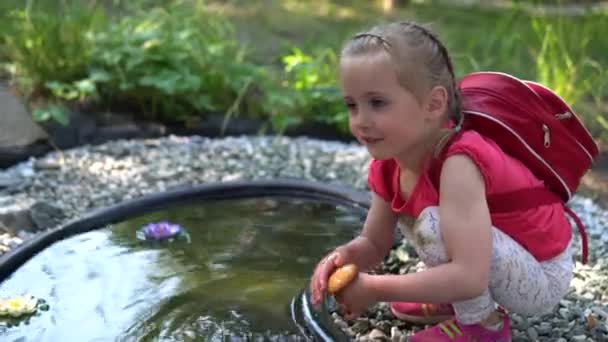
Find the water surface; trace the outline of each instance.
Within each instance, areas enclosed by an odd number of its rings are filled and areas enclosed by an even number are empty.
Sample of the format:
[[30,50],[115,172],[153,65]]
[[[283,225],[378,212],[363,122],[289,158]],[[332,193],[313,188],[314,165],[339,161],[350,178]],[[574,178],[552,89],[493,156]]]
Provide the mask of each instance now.
[[[31,317],[28,323],[10,327],[0,325],[1,341],[161,341],[288,340],[296,340],[298,333],[289,316],[289,302],[308,282],[312,269],[320,257],[336,246],[350,239],[361,227],[365,212],[361,209],[332,205],[313,201],[261,198],[200,203],[158,211],[117,224],[72,237],[54,244],[31,259],[0,285],[0,297],[26,292],[47,300],[50,310]],[[144,224],[161,220],[182,224],[189,233],[191,242],[177,241],[167,244],[153,244],[135,239],[135,232]]]

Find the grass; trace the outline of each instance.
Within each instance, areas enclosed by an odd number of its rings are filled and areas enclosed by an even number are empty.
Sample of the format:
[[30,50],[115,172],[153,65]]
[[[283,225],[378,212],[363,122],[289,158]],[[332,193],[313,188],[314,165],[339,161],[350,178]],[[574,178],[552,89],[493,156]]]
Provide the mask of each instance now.
[[[608,76],[605,70],[608,65],[608,41],[602,37],[608,30],[608,12],[573,17],[533,16],[522,10],[440,5],[432,1],[416,1],[387,13],[381,8],[381,1],[359,0],[161,0],[2,0],[0,4],[0,76],[8,75],[33,89],[41,89],[58,98],[85,98],[105,88],[104,100],[113,92],[119,98],[128,93],[130,82],[137,84],[131,94],[150,98],[141,88],[161,87],[161,96],[152,96],[168,106],[161,106],[172,115],[176,115],[176,103],[198,101],[195,108],[210,109],[198,100],[211,96],[218,99],[212,108],[229,116],[236,111],[263,112],[277,122],[315,119],[343,125],[340,100],[335,88],[335,57],[343,42],[356,33],[378,23],[397,20],[412,20],[431,25],[451,52],[457,75],[480,70],[496,70],[544,83],[573,105],[596,137],[608,137]],[[245,49],[247,58],[242,60],[230,54],[221,55],[205,68],[196,65],[215,54],[214,39],[227,40],[219,36],[189,35],[189,39],[169,38],[161,41],[156,49],[148,49],[138,41],[130,45],[133,37],[124,20],[139,28],[137,20],[154,20],[151,5],[163,7],[168,14],[167,27],[189,32],[198,32],[214,25],[210,17],[182,26],[189,16],[175,12],[176,4],[188,13],[189,8],[203,8],[213,16],[226,18],[236,27],[237,43],[230,34],[227,42]],[[99,69],[100,57],[112,57],[100,64],[133,66],[134,61],[143,60],[127,79],[122,68],[106,69],[105,81],[100,81],[93,69]],[[115,44],[103,45],[104,41],[90,39],[88,32],[101,31],[111,35]],[[184,63],[171,63],[184,53],[188,54],[191,68],[184,68]],[[192,92],[176,92],[185,84],[184,79],[191,79]],[[24,10],[33,6],[44,6],[44,10],[31,12]],[[111,77],[120,79],[122,83],[108,82]],[[298,62],[288,67],[285,61]],[[212,75],[220,83],[208,79]],[[132,58],[137,51],[140,58]],[[201,79],[192,80],[192,74]]]
[[555,16],[533,17],[520,10],[499,10],[484,8],[454,7],[436,4],[414,3],[385,14],[379,3],[371,1],[287,0],[265,0],[250,2],[240,0],[222,1],[207,1],[211,11],[229,18],[237,28],[241,41],[248,45],[255,61],[277,66],[281,55],[288,53],[293,46],[298,46],[307,53],[326,46],[338,52],[343,42],[355,33],[378,23],[396,20],[415,20],[422,23],[428,23],[442,38],[450,51],[458,75],[480,70],[494,70],[506,72],[523,78],[536,80],[546,84],[572,104],[596,136],[605,135],[608,130],[608,89],[605,69],[608,65],[608,40],[602,37],[608,30],[608,13],[593,14],[577,17],[565,17]]

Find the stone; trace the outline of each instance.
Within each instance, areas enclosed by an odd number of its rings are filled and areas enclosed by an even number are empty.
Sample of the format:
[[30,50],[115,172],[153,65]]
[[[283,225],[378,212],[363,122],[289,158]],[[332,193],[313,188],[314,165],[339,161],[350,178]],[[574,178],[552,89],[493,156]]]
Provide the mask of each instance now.
[[61,164],[58,160],[50,159],[39,159],[34,162],[34,169],[39,171],[42,170],[57,170],[61,168]]
[[368,336],[373,341],[389,341],[389,339],[386,334],[382,331],[378,329],[373,329]]
[[527,336],[532,340],[535,340],[539,338],[537,330],[533,327],[529,327],[526,332],[527,332]]
[[390,337],[392,342],[398,342],[402,339],[403,335],[399,328],[393,326],[392,328],[391,326],[391,335]]
[[34,122],[33,118],[19,98],[11,94],[6,86],[0,84],[0,122],[3,122],[0,126],[0,148],[5,149],[17,147],[21,147],[29,145],[39,141],[46,140],[48,136],[41,126]]
[[586,335],[582,334],[580,335],[578,335],[572,336],[573,337],[569,340],[572,342],[585,342],[587,338]]
[[370,323],[368,319],[362,318],[360,318],[355,322],[351,328],[354,332],[359,333],[364,333],[368,331],[370,327]]
[[522,330],[526,330],[528,326],[527,321],[519,315],[514,314],[512,317],[513,325],[517,327]]
[[65,217],[64,212],[59,207],[52,205],[47,202],[43,201],[35,202],[30,209],[30,218],[35,224],[38,229],[42,230],[50,228],[62,222]]
[[539,335],[548,335],[551,333],[552,329],[552,327],[550,323],[546,322],[541,322],[541,324],[540,325],[536,327],[536,329]]
[[35,223],[31,220],[30,215],[31,200],[14,200],[11,204],[4,203],[0,198],[0,224],[3,230],[15,235],[18,231],[23,230],[30,231],[35,230]]
[[0,174],[0,190],[7,189],[17,189],[21,187],[24,183],[23,179],[10,175]]

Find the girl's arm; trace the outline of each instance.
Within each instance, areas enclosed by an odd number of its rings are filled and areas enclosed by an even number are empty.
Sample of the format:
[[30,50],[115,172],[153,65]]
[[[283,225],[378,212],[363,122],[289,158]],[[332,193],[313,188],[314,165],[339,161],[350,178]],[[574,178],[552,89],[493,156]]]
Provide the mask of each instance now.
[[331,253],[318,263],[311,280],[311,298],[314,306],[321,302],[323,294],[327,288],[327,284],[329,276],[336,268],[348,263],[355,263],[360,270],[367,270],[378,264],[388,252],[391,248],[394,237],[394,231],[397,220],[397,215],[392,212],[389,204],[376,194],[372,192],[372,201],[361,234],[349,242],[343,245],[338,247]]
[[348,261],[356,264],[362,271],[371,269],[381,262],[389,251],[392,246],[394,238],[394,232],[398,217],[392,210],[389,203],[372,191],[372,197],[371,204],[362,231],[359,236],[344,245],[337,248],[336,252],[343,253]]
[[484,180],[476,165],[465,155],[453,155],[446,160],[442,170],[440,192],[440,227],[449,262],[420,272],[403,275],[383,275],[366,277],[367,287],[372,293],[377,301],[402,301],[448,303],[472,298],[481,294],[488,287],[492,247],[491,234],[491,220],[486,200]]

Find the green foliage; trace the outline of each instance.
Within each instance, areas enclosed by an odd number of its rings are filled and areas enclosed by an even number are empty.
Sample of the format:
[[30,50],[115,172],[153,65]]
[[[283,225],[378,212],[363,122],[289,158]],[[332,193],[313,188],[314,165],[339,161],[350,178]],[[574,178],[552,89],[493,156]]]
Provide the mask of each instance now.
[[43,123],[49,121],[55,121],[65,126],[69,125],[69,116],[66,108],[61,105],[53,104],[46,107],[42,107],[36,108],[32,111],[32,115],[33,119],[37,122]]
[[[51,106],[35,110],[35,119],[65,122],[67,115],[62,116],[60,108],[65,103],[85,101],[102,107],[118,106],[149,117],[172,121],[201,121],[210,113],[224,113],[226,125],[238,113],[267,118],[274,129],[280,132],[295,124],[317,122],[332,125],[344,132],[348,129],[347,115],[337,83],[337,52],[342,41],[354,33],[379,21],[412,17],[421,22],[433,22],[451,50],[458,75],[479,70],[496,70],[539,81],[553,89],[578,111],[595,136],[608,136],[607,102],[608,94],[605,52],[608,46],[603,36],[608,30],[608,13],[597,13],[578,17],[534,16],[519,8],[497,11],[423,3],[415,3],[396,9],[393,18],[386,17],[368,1],[345,2],[317,0],[311,2],[287,1],[265,1],[264,6],[243,1],[153,0],[5,0],[0,2],[0,70],[5,70],[23,93]],[[244,49],[244,41],[256,42],[252,49]],[[217,14],[218,8],[229,10],[223,14]]]
[[94,3],[86,4],[78,0],[57,2],[52,7],[45,2],[27,1],[25,6],[9,10],[4,18],[5,32],[2,36],[3,50],[6,59],[11,60],[13,76],[21,90],[27,95],[34,94],[40,94],[44,95],[48,93],[45,84],[50,81],[59,82],[67,82],[84,77],[91,60],[92,47],[91,42],[87,39],[87,35],[106,24],[106,18],[103,11]]
[[[474,31],[467,33],[468,27],[462,30],[446,32],[447,42],[457,67],[457,72],[462,75],[466,73],[483,70],[493,70],[516,74],[521,77],[532,77],[526,73],[530,62],[528,50],[521,48],[526,45],[526,37],[522,30],[513,32],[513,27],[520,27],[526,24],[521,22],[523,13],[517,10],[513,10],[495,18],[494,22],[487,27],[474,26]],[[462,40],[463,33],[469,39]]]
[[534,52],[536,69],[536,80],[548,86],[558,94],[578,112],[592,129],[596,135],[608,135],[608,126],[604,117],[607,113],[602,113],[603,99],[608,81],[605,77],[605,71],[589,52],[592,38],[600,34],[599,28],[608,29],[608,25],[592,19],[608,20],[608,15],[597,16],[591,15],[575,22],[571,18],[567,21],[564,17],[550,18],[533,18],[531,24],[538,38],[540,49]]
[[268,94],[270,104],[268,108],[276,112],[272,117],[273,126],[281,130],[292,124],[296,124],[308,121],[318,122],[335,126],[343,132],[348,128],[347,113],[336,81],[337,65],[337,57],[335,52],[329,48],[317,50],[310,55],[297,48],[293,48],[291,53],[282,57],[282,61],[286,77],[282,82],[283,91],[275,91]]
[[246,62],[244,51],[232,35],[232,28],[228,22],[216,16],[208,15],[202,7],[186,7],[177,4],[169,9],[157,7],[133,16],[126,17],[106,31],[97,33],[93,38],[94,45],[90,79],[99,86],[104,95],[117,101],[135,103],[143,112],[151,115],[163,113],[176,120],[183,120],[194,113],[216,112],[224,111],[233,104],[239,94],[251,81],[257,67]]
[[[100,100],[102,105],[126,105],[151,118],[162,116],[165,120],[178,121],[209,112],[239,111],[247,102],[246,93],[255,78],[264,76],[262,68],[245,61],[245,50],[235,38],[233,27],[226,19],[206,13],[204,6],[175,1],[166,2],[161,6],[139,11],[128,5],[133,14],[117,19],[111,26],[103,9],[93,3],[86,5],[78,0],[51,6],[34,6],[33,2],[24,7],[11,10],[11,34],[2,35],[17,85],[24,93],[38,95],[64,101]],[[37,119],[57,119],[58,115],[40,114]]]
[[608,138],[608,125],[603,124],[607,115],[606,106],[608,98],[608,92],[605,68],[607,59],[602,52],[602,47],[608,47],[601,38],[608,29],[608,13],[589,14],[578,17],[568,17],[557,15],[544,15],[534,16],[526,13],[518,7],[511,11],[502,11],[500,16],[493,18],[492,26],[474,25],[474,31],[468,32],[466,28],[446,32],[449,46],[460,74],[481,70],[493,70],[511,73],[521,78],[535,80],[551,88],[576,110],[594,136],[600,138]]

